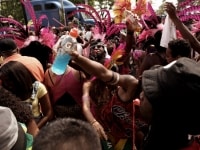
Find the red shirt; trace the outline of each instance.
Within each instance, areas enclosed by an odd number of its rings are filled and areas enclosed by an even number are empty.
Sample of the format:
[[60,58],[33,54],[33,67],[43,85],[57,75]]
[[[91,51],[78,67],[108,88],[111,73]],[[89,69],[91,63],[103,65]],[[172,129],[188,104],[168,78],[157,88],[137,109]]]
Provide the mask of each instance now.
[[109,129],[112,136],[116,138],[116,142],[117,141],[122,138],[126,138],[133,137],[133,132],[134,120],[133,111],[134,107],[133,105],[133,101],[127,102],[123,102],[120,100],[119,100],[117,96],[113,96],[111,100],[101,109],[100,118],[105,130]]

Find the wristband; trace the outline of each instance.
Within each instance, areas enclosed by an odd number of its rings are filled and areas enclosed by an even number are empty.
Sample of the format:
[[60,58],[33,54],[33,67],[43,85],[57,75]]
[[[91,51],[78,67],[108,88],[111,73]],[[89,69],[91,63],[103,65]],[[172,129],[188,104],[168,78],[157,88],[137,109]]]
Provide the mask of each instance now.
[[116,77],[114,81],[108,84],[112,85],[116,85],[119,81],[119,73],[115,73],[116,75]]

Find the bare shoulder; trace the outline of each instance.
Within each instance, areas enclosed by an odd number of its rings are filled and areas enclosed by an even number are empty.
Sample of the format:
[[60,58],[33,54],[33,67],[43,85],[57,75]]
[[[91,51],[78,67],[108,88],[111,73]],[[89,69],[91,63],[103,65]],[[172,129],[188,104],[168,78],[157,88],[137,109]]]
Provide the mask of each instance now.
[[86,80],[86,76],[83,71],[74,69],[75,68],[70,67],[70,72],[71,70],[74,75],[74,77],[80,81],[85,81]]
[[118,94],[121,100],[124,101],[128,101],[134,99],[136,95],[139,81],[134,76],[130,75],[126,74],[128,75],[120,75],[119,85],[118,90]]
[[126,74],[122,74],[124,75],[120,75],[120,82],[122,83],[126,83],[129,84],[127,83],[132,84],[138,82],[138,80],[132,75]]

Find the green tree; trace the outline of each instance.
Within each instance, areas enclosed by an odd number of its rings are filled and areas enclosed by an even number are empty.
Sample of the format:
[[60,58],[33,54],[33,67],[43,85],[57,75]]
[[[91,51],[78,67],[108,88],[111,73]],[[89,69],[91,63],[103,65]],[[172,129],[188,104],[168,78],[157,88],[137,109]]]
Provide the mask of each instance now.
[[97,5],[95,6],[98,7],[100,9],[106,9],[110,10],[112,7],[114,3],[114,0],[99,0]]
[[94,6],[94,1],[96,0],[69,0],[75,4],[84,4],[88,3],[90,6]]
[[24,23],[24,18],[22,6],[20,2],[20,0],[1,0],[0,3],[0,15],[6,17],[10,16],[9,15],[13,16],[14,19],[19,21],[20,22]]
[[164,15],[165,9],[164,11],[164,6],[165,0],[162,1],[162,6],[161,4],[156,12],[157,15],[162,16]]
[[[96,2],[100,3],[98,5],[99,8],[102,8],[102,6],[105,6],[106,3],[108,5],[108,9],[110,9],[114,3],[114,0],[97,0],[99,1],[96,0],[96,1]],[[95,0],[71,0],[71,2],[75,3],[76,4],[82,4],[89,3],[87,4],[93,7],[95,6],[95,1]]]

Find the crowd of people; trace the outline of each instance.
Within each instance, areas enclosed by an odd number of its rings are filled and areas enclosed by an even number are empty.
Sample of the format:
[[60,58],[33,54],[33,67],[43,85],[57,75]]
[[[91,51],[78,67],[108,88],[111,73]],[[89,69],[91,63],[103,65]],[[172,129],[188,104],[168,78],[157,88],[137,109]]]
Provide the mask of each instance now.
[[0,70],[0,119],[0,146],[2,150],[53,150],[57,149],[62,150],[68,149],[75,150],[79,149],[90,150],[200,150],[200,122],[198,118],[200,102],[198,98],[200,89],[200,66],[199,62],[200,46],[199,36],[200,29],[193,33],[180,19],[177,15],[176,8],[172,3],[166,2],[164,6],[168,16],[173,23],[179,36],[168,41],[166,48],[160,45],[163,35],[165,28],[159,28],[158,25],[164,25],[167,21],[163,22],[157,15],[156,24],[152,16],[145,20],[148,29],[143,27],[138,31],[138,19],[133,23],[126,21],[124,28],[108,36],[106,30],[100,35],[94,25],[86,25],[85,28],[79,26],[76,19],[63,28],[51,28],[51,32],[54,43],[45,42],[45,38],[38,40],[37,35],[30,34],[26,41],[22,44],[14,38],[6,37],[0,39],[0,55],[2,59]]

